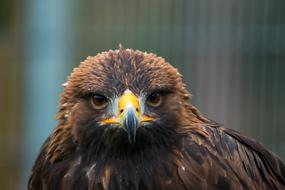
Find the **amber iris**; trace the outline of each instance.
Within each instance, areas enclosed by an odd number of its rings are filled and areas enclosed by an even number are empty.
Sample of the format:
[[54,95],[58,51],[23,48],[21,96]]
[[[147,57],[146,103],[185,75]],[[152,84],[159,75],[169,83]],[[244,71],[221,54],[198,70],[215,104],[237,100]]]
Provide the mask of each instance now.
[[161,103],[161,95],[158,93],[153,93],[148,96],[146,101],[148,105],[152,106],[153,107],[158,107]]
[[99,95],[94,95],[91,99],[92,106],[96,109],[101,109],[105,108],[108,104],[108,100],[105,96]]

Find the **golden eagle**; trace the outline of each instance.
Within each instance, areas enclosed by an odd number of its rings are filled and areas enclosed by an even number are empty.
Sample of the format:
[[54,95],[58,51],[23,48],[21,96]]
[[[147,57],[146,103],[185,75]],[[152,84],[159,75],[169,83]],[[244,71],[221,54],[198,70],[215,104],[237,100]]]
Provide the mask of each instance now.
[[285,189],[285,166],[281,159],[258,142],[235,131],[221,126],[203,116],[191,103],[191,95],[182,81],[182,77],[177,70],[162,58],[150,53],[121,48],[114,50],[110,50],[88,58],[79,65],[70,75],[62,93],[57,118],[58,124],[42,146],[33,168],[28,184],[28,190],[84,189],[97,190],[123,190],[127,189],[142,190],[230,189]]

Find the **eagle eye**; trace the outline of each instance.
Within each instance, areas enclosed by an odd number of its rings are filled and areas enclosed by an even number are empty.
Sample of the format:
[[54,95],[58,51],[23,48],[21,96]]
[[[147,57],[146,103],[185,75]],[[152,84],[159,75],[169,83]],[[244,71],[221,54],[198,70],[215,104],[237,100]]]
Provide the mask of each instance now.
[[92,106],[96,109],[98,110],[101,109],[106,108],[108,104],[108,100],[105,96],[101,95],[94,95],[93,97],[92,95],[91,102]]
[[147,104],[153,107],[158,107],[161,103],[161,98],[162,100],[161,95],[161,94],[157,92],[155,92],[151,94],[147,97],[146,102]]

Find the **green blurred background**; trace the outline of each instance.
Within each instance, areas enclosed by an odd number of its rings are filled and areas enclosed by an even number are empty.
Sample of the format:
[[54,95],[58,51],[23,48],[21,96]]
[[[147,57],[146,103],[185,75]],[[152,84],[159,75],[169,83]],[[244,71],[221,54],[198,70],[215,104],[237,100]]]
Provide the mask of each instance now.
[[25,189],[30,170],[40,146],[56,124],[55,117],[59,95],[62,90],[61,85],[72,70],[76,66],[89,55],[94,55],[105,50],[117,48],[119,43],[127,47],[155,53],[165,58],[179,69],[193,96],[193,102],[207,116],[228,127],[236,129],[260,141],[284,159],[285,155],[285,46],[285,0],[279,0],[207,0],[88,0],[84,1],[66,0],[1,0],[0,5],[0,147],[0,188],[5,190],[16,189]]

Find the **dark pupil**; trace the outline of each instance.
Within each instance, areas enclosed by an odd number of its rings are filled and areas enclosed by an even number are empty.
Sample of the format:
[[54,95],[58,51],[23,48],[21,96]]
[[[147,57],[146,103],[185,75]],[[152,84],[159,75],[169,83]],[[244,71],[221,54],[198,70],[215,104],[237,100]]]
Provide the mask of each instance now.
[[159,95],[156,93],[155,93],[151,95],[150,94],[149,101],[153,102],[157,102],[159,99]]
[[101,104],[105,103],[106,100],[105,97],[101,96],[95,96],[95,100],[97,104]]

